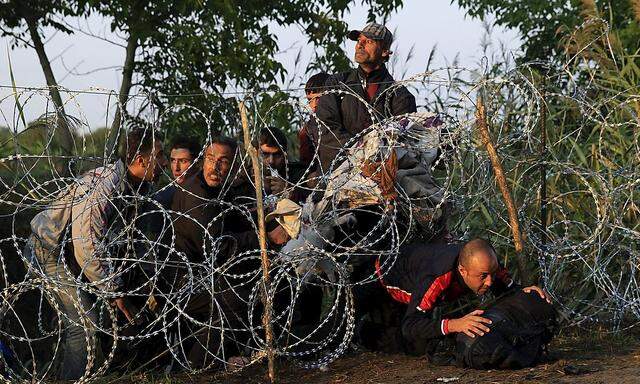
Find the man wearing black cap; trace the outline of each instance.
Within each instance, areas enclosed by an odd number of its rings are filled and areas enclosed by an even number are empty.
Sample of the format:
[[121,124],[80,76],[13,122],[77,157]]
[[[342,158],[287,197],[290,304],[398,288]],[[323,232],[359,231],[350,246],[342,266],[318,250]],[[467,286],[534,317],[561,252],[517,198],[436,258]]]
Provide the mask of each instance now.
[[358,68],[339,74],[331,76],[326,83],[327,88],[344,90],[347,94],[329,93],[319,99],[316,113],[320,121],[318,135],[314,141],[318,143],[318,149],[323,172],[327,172],[342,147],[352,138],[375,122],[386,118],[416,111],[415,97],[403,86],[392,87],[394,80],[387,70],[385,66],[392,52],[390,50],[393,38],[391,32],[383,25],[370,23],[361,30],[353,30],[348,35],[349,39],[356,41],[354,60],[359,64]]

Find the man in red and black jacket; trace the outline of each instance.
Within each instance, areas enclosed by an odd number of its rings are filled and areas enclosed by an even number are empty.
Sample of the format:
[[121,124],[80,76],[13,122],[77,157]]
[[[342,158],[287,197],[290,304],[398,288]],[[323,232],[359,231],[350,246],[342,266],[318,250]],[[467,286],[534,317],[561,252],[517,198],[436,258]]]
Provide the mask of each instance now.
[[[416,244],[403,247],[397,260],[390,266],[392,259],[380,258],[376,263],[376,271],[382,285],[395,301],[407,304],[406,311],[401,321],[400,334],[401,339],[408,347],[406,352],[423,353],[446,335],[462,332],[471,337],[489,332],[490,320],[482,317],[483,310],[475,310],[459,318],[450,318],[439,315],[435,308],[464,296],[474,294],[480,296],[491,290],[496,296],[513,289],[519,289],[505,268],[499,264],[495,250],[485,239],[475,239],[463,244]],[[549,300],[543,290],[536,286],[524,288],[525,292],[536,291],[543,298]]]

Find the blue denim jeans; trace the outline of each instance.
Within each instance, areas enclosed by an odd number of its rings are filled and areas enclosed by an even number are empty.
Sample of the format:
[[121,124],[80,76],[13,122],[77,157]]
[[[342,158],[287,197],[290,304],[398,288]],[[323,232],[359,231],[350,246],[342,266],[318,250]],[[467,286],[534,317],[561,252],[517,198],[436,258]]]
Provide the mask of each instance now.
[[65,269],[60,250],[46,250],[36,238],[32,235],[25,246],[24,253],[25,258],[31,262],[29,266],[29,275],[40,277],[50,280],[50,285],[58,288],[47,295],[48,301],[53,296],[56,302],[50,303],[53,308],[58,308],[57,314],[61,319],[64,325],[63,336],[63,347],[62,362],[57,375],[59,379],[70,380],[82,377],[86,369],[88,360],[87,339],[92,340],[94,344],[92,349],[95,357],[93,367],[102,361],[102,353],[95,337],[96,332],[97,314],[95,304],[88,293],[78,286],[76,278],[69,271]]

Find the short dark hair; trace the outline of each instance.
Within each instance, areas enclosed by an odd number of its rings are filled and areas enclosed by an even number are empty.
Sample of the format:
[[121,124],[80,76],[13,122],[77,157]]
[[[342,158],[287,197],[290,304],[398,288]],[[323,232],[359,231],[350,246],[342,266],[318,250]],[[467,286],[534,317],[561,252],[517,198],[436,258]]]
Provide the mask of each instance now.
[[393,53],[390,49],[391,48],[389,43],[389,46],[387,47],[382,46],[384,47],[381,49],[385,50],[385,49],[389,51],[389,55],[384,57],[383,58],[383,62],[386,63],[390,60],[390,58]]
[[132,127],[121,142],[120,157],[125,164],[130,165],[137,155],[148,155],[154,150],[154,142],[158,142],[161,140],[160,134],[151,127]]
[[229,147],[234,154],[237,151],[238,145],[237,141],[233,138],[225,136],[214,136],[211,140],[209,144],[209,145],[216,144],[223,145]]
[[321,92],[325,90],[325,84],[328,78],[329,78],[329,74],[324,72],[320,72],[310,77],[306,83],[305,87],[305,91],[307,94],[312,93],[316,93]]
[[188,150],[194,159],[200,152],[202,148],[198,140],[192,137],[178,137],[173,140],[171,145],[170,150],[179,149],[184,149]]
[[267,146],[280,148],[284,152],[286,152],[288,148],[287,138],[283,131],[276,127],[268,127],[260,130],[260,134],[259,143],[253,142],[254,147],[258,148],[261,145],[267,145]]
[[477,238],[471,240],[464,244],[460,252],[459,257],[459,265],[467,266],[472,257],[476,252],[480,251],[484,251],[488,253],[497,259],[497,255],[495,250],[493,246],[486,240],[481,238]]

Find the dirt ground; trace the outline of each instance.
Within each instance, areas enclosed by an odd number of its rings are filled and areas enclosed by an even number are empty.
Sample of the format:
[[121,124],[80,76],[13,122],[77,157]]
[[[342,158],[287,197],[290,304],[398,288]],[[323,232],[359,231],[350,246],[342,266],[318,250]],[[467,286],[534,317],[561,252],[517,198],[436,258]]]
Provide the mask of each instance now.
[[[640,335],[636,333],[613,334],[574,330],[569,334],[559,335],[550,346],[551,362],[527,369],[503,371],[482,371],[446,366],[430,366],[424,358],[366,352],[347,355],[332,363],[327,371],[301,369],[292,364],[280,362],[277,367],[278,383],[302,384],[329,383],[335,384],[404,383],[582,383],[640,383]],[[131,383],[140,384],[144,382],[165,383],[219,383],[240,384],[263,383],[267,382],[265,366],[255,366],[236,373],[162,376],[142,375],[131,378]],[[121,378],[118,382],[127,382]]]

